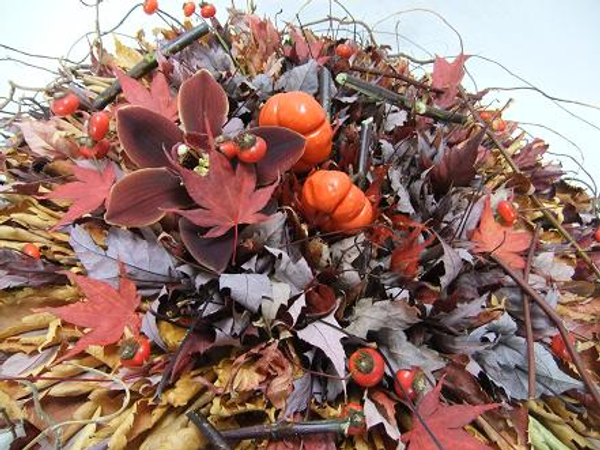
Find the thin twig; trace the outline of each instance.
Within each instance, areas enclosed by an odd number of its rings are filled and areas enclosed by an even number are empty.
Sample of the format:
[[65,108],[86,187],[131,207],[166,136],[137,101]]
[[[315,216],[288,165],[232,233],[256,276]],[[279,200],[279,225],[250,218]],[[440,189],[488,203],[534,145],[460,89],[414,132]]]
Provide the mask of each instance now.
[[586,388],[593,398],[595,403],[600,407],[600,394],[592,379],[586,370],[581,357],[570,342],[568,332],[562,322],[561,318],[539,293],[532,288],[517,272],[501,259],[491,253],[490,257],[518,284],[525,294],[529,296],[546,314],[558,329],[562,337],[568,352]]
[[310,27],[318,24],[336,22],[342,25],[360,25],[366,29],[369,35],[371,41],[373,45],[376,45],[376,40],[374,35],[371,29],[368,24],[362,21],[358,20],[352,20],[342,19],[335,17],[328,16],[327,18],[317,20],[303,24],[304,27]]
[[80,420],[69,420],[61,422],[44,429],[30,442],[21,450],[28,450],[32,448],[45,436],[49,433],[66,426],[73,425],[85,425],[91,423],[103,423],[108,422],[122,414],[128,407],[131,397],[130,388],[121,379],[114,375],[106,373],[91,367],[84,366],[74,363],[65,363],[100,376],[106,376],[107,381],[112,381],[120,384],[124,392],[124,397],[121,407],[116,411],[110,414],[96,418]]
[[[533,328],[532,324],[530,298],[525,294],[523,294],[523,308],[525,329],[526,333],[527,351],[528,385],[528,399],[534,399],[536,390],[535,363]],[[523,278],[525,282],[528,282],[529,276],[539,237],[541,228],[540,224],[537,224],[534,233],[531,246],[528,254],[525,268]]]
[[363,73],[381,76],[400,80],[419,88],[440,94],[444,92],[442,89],[437,88],[428,85],[424,83],[420,82],[409,76],[393,72],[380,70],[379,69],[362,67],[353,65],[349,70],[358,72]]
[[[537,195],[533,194],[528,194],[535,206],[539,208],[545,217],[570,244],[574,247],[577,254],[588,266],[595,274],[598,279],[600,279],[600,270],[585,251],[581,247],[578,243],[562,225],[551,211],[547,209]],[[500,152],[514,173],[518,174],[522,173],[510,154],[492,130],[487,127],[486,133]],[[482,120],[479,114],[468,98],[463,88],[459,88],[460,94],[465,101],[465,104],[473,116],[481,125],[486,126],[485,121]]]

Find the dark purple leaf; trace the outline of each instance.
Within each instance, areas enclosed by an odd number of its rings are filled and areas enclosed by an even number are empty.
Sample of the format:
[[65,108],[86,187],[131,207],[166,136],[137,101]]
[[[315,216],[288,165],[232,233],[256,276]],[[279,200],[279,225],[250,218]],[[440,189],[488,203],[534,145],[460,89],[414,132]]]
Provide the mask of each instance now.
[[161,115],[143,107],[137,106],[127,106],[119,109],[116,114],[117,122],[117,130],[121,143],[130,159],[141,168],[172,166],[166,154],[176,144],[183,141],[183,133],[172,121]]
[[267,142],[268,150],[265,156],[256,166],[257,177],[259,185],[264,185],[272,183],[277,180],[279,176],[291,168],[303,155],[306,139],[300,134],[288,129],[280,127],[258,127],[248,131],[263,138]]
[[63,270],[61,267],[36,259],[14,250],[4,248],[0,250],[0,289],[28,286],[31,287],[39,287],[50,283],[63,284],[67,281],[64,275],[56,272]]
[[446,150],[440,162],[438,162],[430,172],[431,179],[436,192],[440,194],[446,193],[452,186],[468,186],[476,174],[475,163],[477,158],[479,146],[485,135],[485,130],[482,130],[472,137],[461,147],[453,147]]
[[312,398],[312,386],[313,378],[312,374],[305,372],[301,378],[297,379],[293,382],[293,390],[287,400],[284,414],[284,418],[291,416],[297,412],[302,412],[306,410]]
[[107,249],[105,250],[97,245],[83,227],[76,226],[71,230],[69,242],[86,270],[89,278],[105,281],[113,287],[117,287],[120,270],[119,264],[123,263],[125,271],[139,289],[146,295],[158,292],[165,283],[176,282],[181,276],[174,268],[174,260],[170,254],[156,239],[150,232],[141,237],[128,230],[114,227],[110,229],[109,233],[105,240]]
[[183,342],[180,350],[175,361],[171,375],[171,381],[175,380],[180,372],[191,362],[193,356],[202,354],[213,346],[215,342],[215,331],[211,328],[205,327],[201,330],[195,330],[188,335]]
[[25,375],[29,374],[45,366],[56,357],[60,347],[59,345],[47,348],[39,353],[35,352],[30,355],[23,353],[16,353],[14,354],[4,361],[0,367],[0,375],[7,377]]
[[140,227],[149,225],[158,221],[165,215],[165,209],[185,207],[191,203],[184,188],[180,184],[180,179],[165,168],[149,168],[136,171],[126,176],[114,186],[107,200],[107,210],[104,218],[108,223],[130,227]]
[[215,137],[221,134],[222,127],[227,117],[229,105],[226,93],[221,86],[212,76],[208,71],[203,69],[187,80],[181,86],[179,96],[179,110],[182,123],[186,133],[190,133],[195,132],[205,134],[209,131]]
[[337,375],[344,376],[345,372],[345,354],[341,339],[347,337],[339,325],[333,314],[329,316],[313,322],[297,332],[298,337],[304,341],[322,350],[326,357],[330,360]]
[[273,296],[273,288],[268,276],[263,274],[222,274],[219,280],[219,286],[220,290],[229,289],[231,298],[244,307],[254,313],[259,310],[265,298],[271,299]]
[[234,236],[233,230],[228,231],[226,234],[217,238],[203,238],[199,235],[206,231],[188,220],[182,217],[179,222],[181,238],[186,248],[196,261],[208,269],[218,273],[223,272],[227,266],[233,254]]

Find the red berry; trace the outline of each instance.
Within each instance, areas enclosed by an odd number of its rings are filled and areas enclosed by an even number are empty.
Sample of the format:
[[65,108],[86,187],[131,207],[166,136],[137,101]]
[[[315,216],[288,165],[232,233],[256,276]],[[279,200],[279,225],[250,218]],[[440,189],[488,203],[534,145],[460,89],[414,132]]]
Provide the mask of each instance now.
[[158,0],[145,0],[143,5],[143,9],[146,14],[151,15],[155,13],[158,9]]
[[28,243],[23,246],[22,253],[23,253],[31,257],[36,259],[40,259],[41,255],[40,250],[38,246],[32,243]]
[[237,138],[237,143],[239,146],[238,157],[240,161],[247,163],[255,163],[261,160],[265,155],[267,151],[267,142],[262,138],[249,133],[246,133]]
[[497,209],[498,213],[503,220],[508,226],[512,226],[516,222],[518,215],[512,203],[506,200],[503,200],[498,203]]
[[490,122],[495,115],[495,112],[493,111],[483,111],[479,113],[481,119],[486,122]]
[[194,2],[185,2],[183,6],[183,10],[185,17],[189,17],[193,15],[195,11],[196,7]]
[[219,151],[225,155],[229,160],[233,160],[239,154],[240,148],[237,143],[231,140],[229,140],[218,144]]
[[394,387],[397,394],[401,399],[406,400],[406,395],[412,402],[417,398],[418,394],[424,390],[424,384],[423,386],[424,377],[422,372],[418,367],[416,368],[398,370],[396,373],[394,383]]
[[[568,351],[567,347],[560,333],[558,333],[552,337],[551,342],[551,349],[555,356],[563,360],[568,361],[572,360],[571,356]],[[576,341],[575,337],[570,333],[568,338],[570,345],[575,345]]]
[[81,156],[88,159],[95,158],[99,159],[103,158],[107,155],[110,150],[111,146],[110,142],[106,140],[101,140],[92,147],[86,144],[82,145],[79,149],[79,152]]
[[341,43],[336,46],[336,55],[344,59],[348,59],[352,56],[354,52],[353,48],[349,45],[345,43]]
[[363,408],[361,404],[353,402],[346,404],[342,413],[342,417],[350,419],[350,423],[348,429],[347,434],[351,436],[362,435],[366,433],[366,423]]
[[383,358],[379,352],[370,348],[361,348],[353,353],[349,359],[349,368],[351,377],[359,386],[366,387],[371,387],[377,385],[383,378],[385,367],[385,363]]
[[492,121],[492,130],[498,132],[502,132],[506,130],[507,126],[505,121],[501,118],[497,118]]
[[598,228],[597,228],[594,234],[594,239],[598,242],[600,242],[600,227]]
[[51,105],[51,109],[54,114],[58,116],[67,116],[72,114],[78,110],[79,106],[79,100],[77,96],[70,92],[62,97],[54,100]]
[[214,17],[216,13],[216,8],[213,4],[207,3],[202,3],[201,6],[201,16],[206,19],[208,19]]
[[150,342],[145,336],[140,336],[136,339],[132,339],[125,342],[121,349],[121,362],[124,367],[134,367],[141,366],[149,359],[151,350]]
[[98,141],[104,138],[108,132],[110,127],[110,115],[105,112],[98,112],[91,115],[88,125],[88,133],[90,137],[97,141]]

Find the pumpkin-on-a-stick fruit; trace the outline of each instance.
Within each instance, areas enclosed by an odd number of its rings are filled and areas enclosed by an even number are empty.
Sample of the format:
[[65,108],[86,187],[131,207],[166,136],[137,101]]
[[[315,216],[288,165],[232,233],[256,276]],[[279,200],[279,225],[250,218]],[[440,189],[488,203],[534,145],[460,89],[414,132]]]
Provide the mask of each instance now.
[[331,170],[319,170],[310,175],[305,181],[302,192],[302,203],[306,213],[314,219],[316,225],[327,231],[344,231],[348,233],[359,232],[362,228],[371,224],[374,216],[373,208],[363,191],[353,184],[348,175],[344,172]]
[[287,128],[302,134],[307,139],[303,155],[293,168],[298,172],[307,172],[317,164],[326,160],[331,153],[333,136],[331,125],[323,108],[311,95],[300,91],[294,91],[274,95],[265,103],[260,112],[259,119],[259,126],[279,126]]

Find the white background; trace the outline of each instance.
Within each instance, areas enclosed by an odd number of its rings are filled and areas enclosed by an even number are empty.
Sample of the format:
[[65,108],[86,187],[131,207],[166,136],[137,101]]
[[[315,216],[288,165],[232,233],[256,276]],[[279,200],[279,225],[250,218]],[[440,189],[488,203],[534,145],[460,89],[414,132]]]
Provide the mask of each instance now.
[[[463,38],[465,53],[484,56],[499,62],[518,75],[553,96],[600,105],[600,2],[596,0],[503,0],[499,1],[463,0],[394,1],[340,0],[356,19],[373,25],[383,19],[387,19],[375,26],[376,38],[392,46],[393,52],[400,51],[421,58],[429,58],[433,55],[455,55],[461,51],[458,38],[438,17],[423,11],[401,12],[420,7],[436,11],[458,30]],[[0,43],[33,53],[64,57],[72,43],[95,26],[95,8],[84,7],[78,0],[36,0],[22,1],[0,0]],[[581,151],[551,131],[532,126],[524,127],[551,144],[551,151],[570,155],[583,163],[596,179],[600,179],[600,129],[600,111],[567,104],[562,105],[594,125],[581,122],[538,93],[521,90],[494,94],[487,99],[498,98],[499,107],[509,98],[516,99],[504,117],[523,122],[538,123],[555,130],[579,146]],[[329,1],[314,0],[307,5],[300,0],[257,0],[258,13],[273,17],[279,10],[278,22],[293,21],[297,24],[296,14],[300,11],[300,20],[304,23],[329,15]],[[466,64],[479,89],[491,86],[513,87],[526,85],[497,65],[472,57]],[[7,95],[9,79],[26,86],[44,86],[52,75],[11,62],[0,61],[0,95]],[[112,28],[136,2],[132,0],[103,0],[100,21],[102,29]],[[156,16],[148,17],[139,7],[118,31],[132,36],[140,26],[149,31],[162,23]],[[181,19],[182,0],[159,0],[160,8]],[[54,61],[27,58],[0,47],[0,60],[10,55],[51,69]],[[215,0],[219,18],[225,18],[224,10],[232,1]],[[72,58],[85,55],[87,45],[84,39],[75,49]],[[335,2],[332,6],[333,15],[342,18],[348,15]],[[246,0],[236,0],[236,7],[245,8]],[[565,160],[566,168],[577,170],[575,165]],[[470,79],[465,79],[466,87],[474,89]],[[400,38],[394,38],[396,23]],[[586,178],[581,171],[573,176]],[[132,42],[121,37],[126,44]]]

